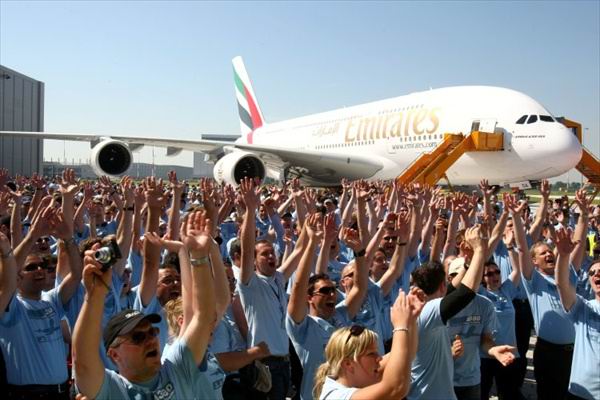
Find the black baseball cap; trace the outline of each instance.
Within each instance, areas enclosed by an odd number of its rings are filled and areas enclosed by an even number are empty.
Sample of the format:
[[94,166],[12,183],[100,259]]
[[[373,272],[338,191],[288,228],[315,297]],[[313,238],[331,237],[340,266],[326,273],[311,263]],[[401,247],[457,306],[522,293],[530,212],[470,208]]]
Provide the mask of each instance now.
[[132,331],[141,321],[146,320],[154,324],[159,323],[162,319],[160,315],[156,314],[145,314],[137,310],[129,309],[125,309],[111,318],[104,330],[103,335],[104,344],[106,349],[110,346],[117,336],[124,335]]

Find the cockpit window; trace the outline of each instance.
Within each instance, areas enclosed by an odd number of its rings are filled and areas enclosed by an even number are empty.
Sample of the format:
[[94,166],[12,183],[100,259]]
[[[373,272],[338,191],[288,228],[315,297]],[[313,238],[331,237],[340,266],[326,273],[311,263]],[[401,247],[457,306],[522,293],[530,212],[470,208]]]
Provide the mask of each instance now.
[[540,115],[539,117],[541,121],[548,122],[554,122],[554,120],[551,116],[547,115]]
[[527,115],[524,115],[520,117],[516,122],[516,124],[524,124],[527,118]]
[[527,124],[531,124],[537,122],[537,115],[530,115],[527,121]]

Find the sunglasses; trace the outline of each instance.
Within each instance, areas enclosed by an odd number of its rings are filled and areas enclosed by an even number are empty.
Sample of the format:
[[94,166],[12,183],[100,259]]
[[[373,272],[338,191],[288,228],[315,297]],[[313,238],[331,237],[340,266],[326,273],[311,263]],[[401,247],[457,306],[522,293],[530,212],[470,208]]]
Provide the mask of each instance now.
[[395,236],[387,236],[383,237],[383,240],[386,241],[392,241],[397,239],[397,237]]
[[485,274],[486,277],[491,277],[495,275],[499,275],[498,276],[502,273],[498,270],[492,270],[494,271],[490,271],[486,273]]
[[588,271],[588,275],[591,279],[592,278],[598,275],[599,277],[600,275],[600,268],[592,270],[590,270]]
[[352,325],[350,328],[349,334],[347,339],[346,340],[346,345],[352,336],[359,337],[364,331],[366,329],[364,326],[360,325]]
[[328,296],[332,295],[336,293],[336,287],[334,286],[324,286],[313,292],[313,295],[321,295]]
[[50,238],[48,237],[41,237],[37,239],[36,242],[37,243],[45,242],[48,243],[50,242]]
[[160,329],[156,327],[152,327],[146,331],[136,331],[131,334],[127,337],[128,340],[131,344],[139,346],[145,343],[149,339],[157,337],[160,331]]
[[[39,269],[46,270],[50,270],[50,268],[46,262],[42,262],[38,263],[33,263],[25,265],[23,269],[26,272],[33,272],[38,270]],[[55,266],[54,269],[55,271]]]

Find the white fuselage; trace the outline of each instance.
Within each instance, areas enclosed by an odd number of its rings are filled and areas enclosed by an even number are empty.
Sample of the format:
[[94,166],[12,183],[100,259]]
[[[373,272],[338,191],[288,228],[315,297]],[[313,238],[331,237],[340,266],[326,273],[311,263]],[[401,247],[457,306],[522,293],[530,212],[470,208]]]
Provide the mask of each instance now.
[[[517,91],[497,87],[465,86],[431,90],[266,125],[256,130],[253,135],[253,144],[273,145],[298,150],[310,150],[333,154],[355,154],[376,158],[385,166],[370,179],[393,179],[423,152],[429,152],[442,140],[444,133],[460,133],[467,134],[474,130],[502,132],[504,136],[504,147],[503,151],[483,152],[466,152],[446,173],[452,184],[473,184],[484,178],[495,184],[500,184],[547,178],[559,175],[573,168],[581,158],[581,146],[574,134],[567,128],[553,118],[551,113],[535,100]],[[522,116],[526,116],[524,123],[516,123]],[[240,141],[246,143],[246,137],[241,137]]]

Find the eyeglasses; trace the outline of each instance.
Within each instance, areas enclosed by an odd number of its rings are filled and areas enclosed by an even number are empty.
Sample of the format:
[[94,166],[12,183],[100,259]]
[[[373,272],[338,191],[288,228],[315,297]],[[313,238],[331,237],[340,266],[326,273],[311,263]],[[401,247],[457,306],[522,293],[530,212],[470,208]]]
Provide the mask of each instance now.
[[33,272],[38,270],[39,269],[45,270],[49,270],[49,265],[45,262],[42,262],[38,263],[33,263],[25,265],[23,269],[26,272]]
[[364,332],[365,328],[364,326],[360,325],[352,325],[350,328],[349,334],[347,339],[345,343],[349,343],[348,342],[352,336],[356,336],[357,337],[361,335]]
[[592,270],[590,270],[588,272],[588,276],[592,278],[596,276],[596,275],[600,276],[600,268]]
[[158,336],[160,329],[156,327],[152,327],[146,331],[136,331],[129,335],[127,339],[131,344],[139,346],[146,342],[146,340],[154,338]]
[[328,296],[332,295],[336,293],[336,287],[334,286],[324,286],[315,291],[314,290],[313,295],[321,295]]
[[485,274],[486,277],[491,277],[495,275],[499,275],[502,273],[498,270],[492,270],[494,271],[489,271],[486,273]]

